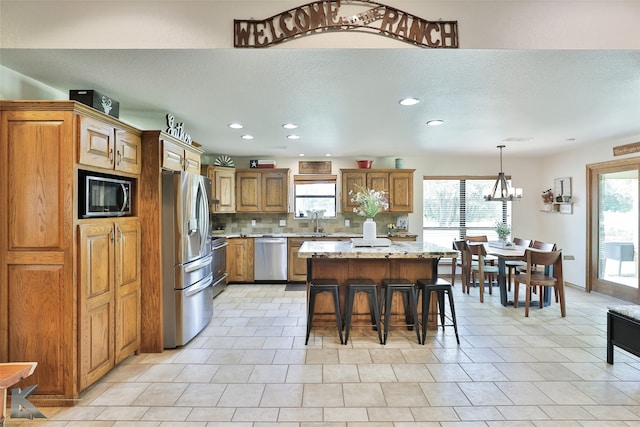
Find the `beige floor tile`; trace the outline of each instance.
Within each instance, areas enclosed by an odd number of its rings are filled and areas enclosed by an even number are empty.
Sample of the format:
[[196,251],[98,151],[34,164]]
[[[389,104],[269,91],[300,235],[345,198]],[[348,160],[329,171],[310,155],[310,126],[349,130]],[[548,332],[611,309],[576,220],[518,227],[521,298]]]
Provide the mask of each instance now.
[[343,388],[345,407],[370,407],[385,406],[386,403],[382,389],[380,384],[373,383],[344,383],[342,386]]
[[382,383],[381,385],[387,407],[412,407],[427,406],[428,404],[427,400],[419,384],[415,383]]
[[397,380],[395,373],[391,365],[377,363],[379,364],[360,364],[357,366],[360,380],[360,382],[380,382],[378,383],[396,382]]
[[302,397],[304,388],[302,384],[266,384],[262,398],[259,405],[261,407],[270,407],[279,408],[294,407],[298,408],[302,406]]
[[252,407],[257,408],[264,392],[265,384],[228,384],[218,402],[217,406],[224,407]]
[[304,384],[303,401],[303,407],[345,407],[344,403],[343,390],[341,384]]
[[406,407],[393,407],[395,405],[389,405],[392,407],[381,408],[368,408],[367,410],[369,418],[372,422],[395,422],[393,423],[401,422],[414,421],[414,417],[412,412],[410,408]]
[[369,417],[366,408],[324,408],[323,416],[324,420],[329,422],[342,421],[347,421],[350,426],[352,422],[361,421],[365,422],[369,420]]

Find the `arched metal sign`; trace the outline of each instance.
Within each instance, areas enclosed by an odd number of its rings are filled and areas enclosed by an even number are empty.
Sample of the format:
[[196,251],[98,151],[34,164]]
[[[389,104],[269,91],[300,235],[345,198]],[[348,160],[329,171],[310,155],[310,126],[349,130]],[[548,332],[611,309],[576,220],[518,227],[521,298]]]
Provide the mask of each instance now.
[[305,36],[330,32],[347,31],[366,32],[396,39],[421,47],[430,48],[458,48],[458,32],[457,21],[430,21],[411,14],[376,2],[360,0],[327,0],[312,2],[286,11],[262,20],[234,20],[234,48],[263,48]]

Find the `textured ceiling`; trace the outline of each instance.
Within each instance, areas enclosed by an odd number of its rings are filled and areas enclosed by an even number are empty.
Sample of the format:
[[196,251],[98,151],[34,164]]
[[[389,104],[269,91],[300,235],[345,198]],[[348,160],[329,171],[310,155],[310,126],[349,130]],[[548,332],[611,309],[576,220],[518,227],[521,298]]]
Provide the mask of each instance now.
[[[569,51],[431,50],[417,49],[268,49],[163,50],[0,50],[0,64],[47,84],[65,93],[72,89],[97,89],[120,102],[120,119],[144,129],[164,129],[166,112],[184,122],[186,130],[207,152],[241,156],[295,157],[302,153],[313,158],[329,154],[339,157],[423,156],[435,152],[495,154],[496,145],[505,143],[511,153],[542,155],[586,143],[640,134],[640,51]],[[285,136],[291,133],[280,126],[288,121],[298,124],[299,141],[290,141]],[[410,108],[398,105],[400,97],[415,96],[423,102]],[[427,120],[444,119],[442,127],[427,127]],[[228,128],[230,122],[240,122],[246,127],[240,131]],[[250,142],[239,138],[246,132],[256,137]]]

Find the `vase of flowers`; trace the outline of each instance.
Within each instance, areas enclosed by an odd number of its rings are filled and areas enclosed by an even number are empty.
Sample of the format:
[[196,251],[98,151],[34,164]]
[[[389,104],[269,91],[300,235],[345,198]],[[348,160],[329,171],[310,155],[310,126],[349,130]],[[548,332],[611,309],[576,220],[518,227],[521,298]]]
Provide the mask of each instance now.
[[506,241],[507,237],[511,234],[511,230],[508,224],[504,223],[501,221],[497,220],[495,224],[495,228],[496,232],[498,235],[499,239],[503,242],[503,246],[505,246]]
[[389,207],[388,200],[385,196],[386,192],[383,190],[376,190],[365,187],[356,187],[356,193],[352,189],[348,194],[353,197],[350,200],[358,205],[352,210],[360,216],[366,217],[363,227],[363,240],[375,240],[377,235],[376,230],[376,224],[374,220],[375,216],[382,211],[386,211]]
[[391,237],[392,235],[393,237],[396,227],[396,225],[392,223],[388,223],[390,224],[387,224],[387,235]]

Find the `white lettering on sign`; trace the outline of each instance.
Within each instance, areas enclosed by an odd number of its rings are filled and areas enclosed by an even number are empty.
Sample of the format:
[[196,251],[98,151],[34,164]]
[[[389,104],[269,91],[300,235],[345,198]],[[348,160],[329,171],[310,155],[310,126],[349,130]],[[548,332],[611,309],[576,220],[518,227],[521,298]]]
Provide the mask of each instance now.
[[166,133],[176,138],[191,145],[192,141],[191,135],[184,131],[184,123],[180,122],[176,123],[173,115],[167,113],[166,117],[167,123],[167,128]]

